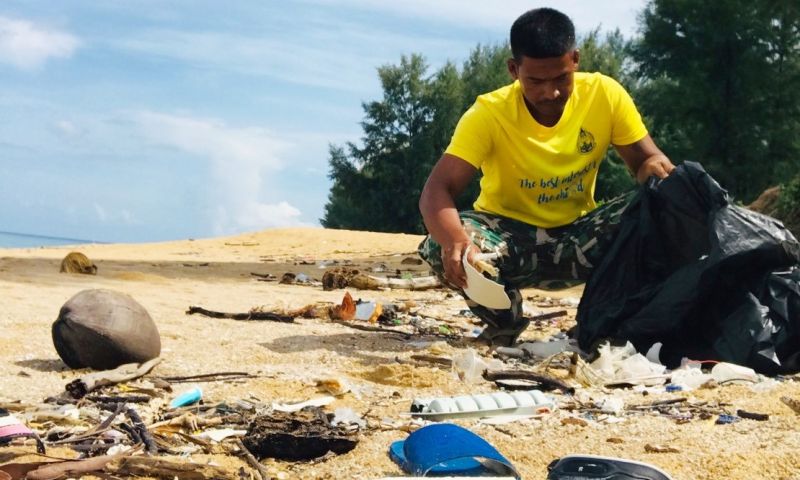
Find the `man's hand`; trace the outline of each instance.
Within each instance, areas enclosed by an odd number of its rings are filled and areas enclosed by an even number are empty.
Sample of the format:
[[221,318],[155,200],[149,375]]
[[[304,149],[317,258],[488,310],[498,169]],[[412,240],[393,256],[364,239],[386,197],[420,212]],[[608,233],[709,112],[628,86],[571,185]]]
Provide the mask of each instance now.
[[662,155],[656,155],[650,157],[643,162],[636,173],[637,181],[638,183],[643,184],[651,176],[655,176],[661,179],[665,178],[676,168],[666,156]]
[[432,238],[441,245],[443,266],[446,279],[454,286],[462,289],[466,287],[466,275],[462,263],[462,258],[466,248],[471,248],[469,259],[479,250],[472,243],[464,228],[455,205],[455,200],[479,171],[476,168],[461,158],[446,153],[434,167],[423,189],[420,199],[420,209],[425,224]]
[[464,255],[465,249],[469,249],[467,260],[472,264],[475,253],[479,253],[478,248],[470,242],[460,242],[449,246],[442,246],[442,260],[446,279],[451,283],[459,288],[464,289],[467,285],[466,273],[462,261]]
[[641,140],[628,145],[615,145],[616,149],[625,162],[629,169],[635,176],[638,183],[641,184],[645,183],[649,177],[654,175],[660,178],[665,178],[676,168],[665,154],[658,148],[649,135],[645,135]]

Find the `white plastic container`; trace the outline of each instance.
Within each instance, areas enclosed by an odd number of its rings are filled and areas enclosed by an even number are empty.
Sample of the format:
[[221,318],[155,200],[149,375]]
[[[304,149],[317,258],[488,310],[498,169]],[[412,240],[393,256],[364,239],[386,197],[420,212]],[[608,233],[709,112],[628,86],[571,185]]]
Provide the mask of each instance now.
[[759,383],[759,376],[755,371],[747,367],[725,362],[721,362],[712,367],[711,374],[715,381],[721,383],[735,381],[742,381],[754,383]]
[[457,407],[459,412],[467,411],[471,411],[478,410],[478,405],[473,396],[460,396],[454,398]]

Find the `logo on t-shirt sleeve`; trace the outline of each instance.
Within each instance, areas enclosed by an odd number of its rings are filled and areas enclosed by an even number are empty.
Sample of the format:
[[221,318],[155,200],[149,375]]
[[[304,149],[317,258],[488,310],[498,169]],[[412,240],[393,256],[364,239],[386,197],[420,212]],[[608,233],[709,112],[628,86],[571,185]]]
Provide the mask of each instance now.
[[581,154],[587,154],[591,152],[595,147],[596,143],[593,134],[590,132],[581,128],[579,134],[577,142],[577,146],[578,150]]

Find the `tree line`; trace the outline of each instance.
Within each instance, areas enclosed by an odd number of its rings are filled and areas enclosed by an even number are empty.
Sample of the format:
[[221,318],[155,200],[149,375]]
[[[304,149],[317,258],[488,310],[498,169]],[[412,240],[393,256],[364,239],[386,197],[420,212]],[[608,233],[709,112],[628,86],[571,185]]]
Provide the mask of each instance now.
[[[638,17],[639,35],[626,39],[619,31],[603,34],[599,28],[580,37],[580,70],[601,72],[618,80],[631,93],[656,143],[675,163],[686,160],[699,161],[739,202],[748,203],[769,186],[786,184],[780,205],[800,205],[799,170],[800,154],[800,3],[769,0],[726,0],[702,3],[692,0],[651,0]],[[363,103],[362,142],[330,146],[329,173],[332,185],[321,222],[324,227],[392,232],[425,233],[416,204],[428,174],[448,144],[458,119],[479,95],[510,83],[505,60],[511,56],[507,43],[476,46],[460,66],[450,61],[433,73],[421,55],[402,56],[398,64],[377,68],[383,92],[381,99]],[[613,149],[609,149],[598,175],[596,197],[600,202],[634,188],[634,181]],[[459,209],[470,208],[479,191],[476,180],[457,201]]]

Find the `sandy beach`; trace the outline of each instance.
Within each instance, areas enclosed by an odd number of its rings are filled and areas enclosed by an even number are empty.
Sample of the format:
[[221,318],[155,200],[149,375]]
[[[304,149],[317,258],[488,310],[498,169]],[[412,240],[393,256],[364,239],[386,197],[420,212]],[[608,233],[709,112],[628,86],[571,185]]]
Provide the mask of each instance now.
[[[322,287],[260,281],[254,274],[282,276],[286,271],[319,280],[327,267],[346,262],[360,270],[401,268],[413,274],[424,274],[426,266],[401,264],[403,258],[414,257],[420,236],[330,230],[309,228],[270,230],[232,237],[147,244],[120,244],[0,250],[0,322],[4,333],[0,339],[0,401],[39,402],[62,391],[65,384],[86,372],[69,370],[59,359],[52,344],[50,328],[64,302],[83,289],[106,288],[129,294],[145,307],[160,328],[163,361],[152,373],[161,377],[244,370],[256,377],[234,382],[202,383],[206,403],[254,396],[265,401],[300,401],[318,396],[317,379],[344,378],[353,389],[326,408],[348,407],[365,416],[371,426],[362,433],[358,446],[349,453],[315,463],[263,461],[274,472],[284,472],[285,478],[334,479],[372,479],[403,474],[386,453],[391,442],[405,438],[408,433],[394,428],[378,428],[383,420],[405,421],[412,398],[495,391],[492,382],[464,383],[451,370],[407,362],[412,354],[435,352],[452,356],[467,348],[464,343],[433,338],[402,338],[396,335],[359,331],[318,318],[299,319],[294,323],[246,322],[185,314],[190,305],[225,312],[245,312],[257,306],[267,310],[287,310],[318,302],[341,303],[345,290],[323,291]],[[595,400],[618,395],[628,406],[681,397],[696,402],[720,403],[731,412],[741,409],[770,415],[768,421],[742,420],[733,424],[717,425],[714,417],[681,423],[668,416],[654,413],[631,414],[613,418],[596,416],[574,424],[563,424],[563,418],[583,415],[563,408],[541,418],[493,426],[473,420],[456,422],[483,436],[512,461],[525,479],[544,479],[549,462],[566,454],[583,453],[627,458],[655,464],[678,480],[710,479],[800,479],[800,417],[780,401],[781,396],[800,398],[800,383],[791,378],[757,385],[726,385],[688,392],[640,394],[631,390],[578,389],[578,398]],[[478,325],[460,313],[465,307],[461,298],[444,289],[366,291],[349,289],[352,297],[389,304],[410,304],[415,313],[470,331]],[[73,249],[86,254],[99,268],[96,276],[58,273],[61,259]],[[549,306],[544,298],[579,298],[579,288],[561,292],[524,291],[530,309],[545,312],[565,307]],[[570,325],[576,309],[570,306],[568,317],[548,330],[532,328],[523,337],[531,341]],[[214,462],[234,470],[245,464],[236,458],[221,455],[196,455],[193,460]],[[0,462],[13,460],[23,447],[0,448]],[[650,453],[647,444],[672,446],[677,453]],[[571,398],[553,393],[557,405],[569,406]],[[61,454],[75,454],[63,448]]]

